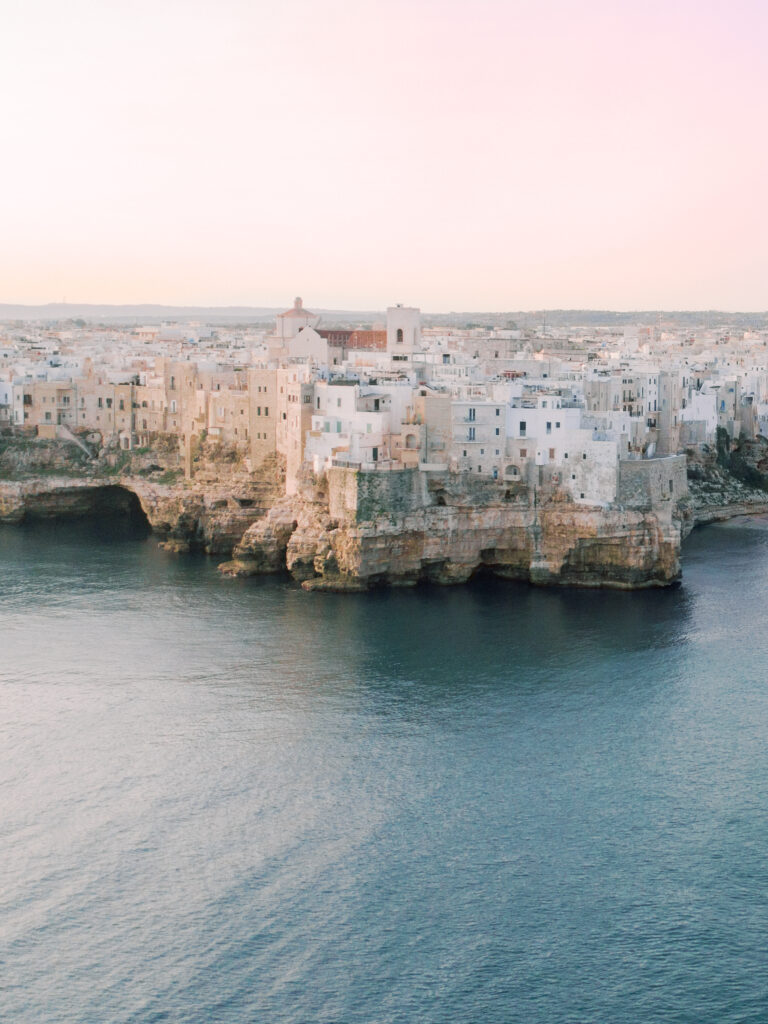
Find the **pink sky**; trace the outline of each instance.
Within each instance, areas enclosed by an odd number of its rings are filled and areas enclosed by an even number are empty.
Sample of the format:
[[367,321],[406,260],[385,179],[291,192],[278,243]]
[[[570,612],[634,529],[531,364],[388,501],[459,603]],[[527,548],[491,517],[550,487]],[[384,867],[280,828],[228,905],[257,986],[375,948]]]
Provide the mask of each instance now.
[[599,2],[595,0],[439,0],[152,0],[4,0],[0,38],[0,136],[2,140],[0,302],[139,302],[282,305],[301,293],[310,307],[380,308],[399,301],[432,311],[572,307],[766,309],[768,149],[766,131],[768,7],[758,2]]

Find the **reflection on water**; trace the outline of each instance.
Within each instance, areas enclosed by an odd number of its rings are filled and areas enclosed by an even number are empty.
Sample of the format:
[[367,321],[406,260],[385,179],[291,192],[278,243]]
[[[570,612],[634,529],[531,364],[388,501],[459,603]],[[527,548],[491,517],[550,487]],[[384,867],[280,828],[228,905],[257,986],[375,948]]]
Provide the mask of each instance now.
[[225,580],[206,557],[177,558],[122,526],[103,534],[90,523],[0,529],[0,914],[4,936],[4,1011],[13,1021],[345,1021],[760,1020],[765,1004],[760,950],[768,919],[766,837],[768,689],[765,676],[768,525],[754,520],[695,531],[684,546],[684,584],[671,590],[636,592],[545,590],[488,580],[460,588],[339,595],[306,594],[287,579]]

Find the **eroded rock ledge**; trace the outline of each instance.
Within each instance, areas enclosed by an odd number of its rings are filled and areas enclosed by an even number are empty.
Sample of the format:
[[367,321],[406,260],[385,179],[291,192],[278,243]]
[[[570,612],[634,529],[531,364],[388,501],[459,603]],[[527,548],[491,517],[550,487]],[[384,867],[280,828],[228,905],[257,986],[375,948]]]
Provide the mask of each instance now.
[[688,459],[688,485],[690,492],[683,500],[664,500],[669,471],[685,476],[685,457],[659,470],[664,487],[651,486],[645,476],[656,471],[650,463],[629,464],[620,503],[606,509],[573,504],[562,492],[456,474],[410,470],[368,473],[336,467],[319,480],[306,476],[297,495],[284,498],[284,470],[277,460],[252,469],[215,451],[197,465],[194,480],[185,480],[172,458],[154,450],[117,465],[114,457],[85,460],[60,446],[30,446],[0,453],[0,522],[87,515],[130,514],[139,509],[166,548],[176,551],[202,550],[231,560],[220,565],[221,572],[238,577],[287,571],[308,590],[358,591],[381,585],[412,586],[423,581],[445,584],[462,583],[479,572],[540,584],[636,588],[668,585],[680,577],[680,542],[696,525],[739,515],[768,512],[768,492],[737,479],[711,455]]
[[176,449],[99,455],[91,460],[62,443],[36,444],[23,439],[7,444],[0,456],[0,522],[17,523],[25,520],[140,513],[168,549],[183,552],[195,549],[221,556],[229,555],[252,523],[265,515],[284,492],[284,468],[279,459],[271,459],[252,470],[231,457],[223,460],[216,449],[198,463],[193,480],[186,480],[179,468]]
[[[689,514],[684,521],[683,538],[695,527],[744,515],[768,514],[768,442],[763,437],[751,442],[731,442],[724,431],[719,433],[718,448],[705,451],[688,451]],[[742,468],[749,470],[741,473],[741,479],[729,470],[730,449],[739,454]]]
[[281,499],[264,518],[249,526],[231,561],[219,567],[231,576],[287,571],[308,590],[358,591],[379,585],[412,586],[423,581],[445,584],[463,583],[480,570],[510,579],[572,586],[634,588],[670,585],[680,577],[679,555],[683,515],[672,501],[661,508],[591,508],[573,504],[557,491],[544,495],[519,484],[512,485],[461,475],[404,470],[390,473],[368,473],[334,467],[322,481],[307,482],[298,496]]

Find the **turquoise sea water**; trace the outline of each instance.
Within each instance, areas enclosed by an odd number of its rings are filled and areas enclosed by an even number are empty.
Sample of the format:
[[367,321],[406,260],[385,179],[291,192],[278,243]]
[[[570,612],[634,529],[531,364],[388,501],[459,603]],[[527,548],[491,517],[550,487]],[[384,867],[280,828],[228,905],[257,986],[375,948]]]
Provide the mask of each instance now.
[[500,583],[347,596],[306,594],[286,579],[224,580],[205,558],[176,558],[128,530],[79,524],[0,529],[0,1020],[14,1022],[561,1022],[761,1022],[768,1019],[768,522],[752,519],[697,531],[686,543],[682,587],[638,593],[550,590]]

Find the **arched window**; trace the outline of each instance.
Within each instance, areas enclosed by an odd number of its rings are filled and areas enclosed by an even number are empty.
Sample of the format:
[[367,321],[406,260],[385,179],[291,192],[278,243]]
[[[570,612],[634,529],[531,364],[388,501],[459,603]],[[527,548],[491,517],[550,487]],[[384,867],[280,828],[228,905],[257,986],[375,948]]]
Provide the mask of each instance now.
[[396,334],[396,341],[399,345],[403,343],[403,329],[398,327]]

